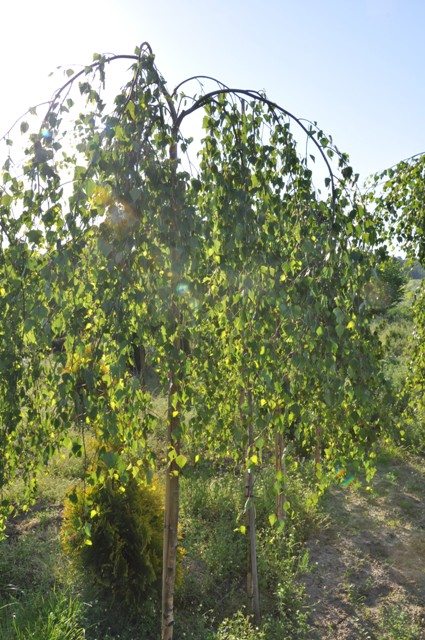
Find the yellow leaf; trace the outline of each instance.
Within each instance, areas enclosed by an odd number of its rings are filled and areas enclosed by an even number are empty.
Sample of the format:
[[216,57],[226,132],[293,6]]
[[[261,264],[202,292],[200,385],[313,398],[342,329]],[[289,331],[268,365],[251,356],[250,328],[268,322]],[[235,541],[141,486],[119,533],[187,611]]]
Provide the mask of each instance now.
[[234,532],[239,532],[243,534],[247,533],[246,532],[246,527],[243,525],[239,527],[238,526],[235,530],[234,528]]
[[175,460],[176,464],[181,468],[183,468],[185,465],[187,461],[187,457],[181,454],[175,458]]

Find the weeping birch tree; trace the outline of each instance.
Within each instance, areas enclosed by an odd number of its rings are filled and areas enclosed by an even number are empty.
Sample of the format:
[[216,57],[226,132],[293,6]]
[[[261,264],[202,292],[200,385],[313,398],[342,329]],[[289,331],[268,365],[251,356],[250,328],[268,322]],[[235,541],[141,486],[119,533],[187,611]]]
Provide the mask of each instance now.
[[[379,226],[382,242],[390,246],[400,248],[406,253],[407,260],[413,262],[419,261],[422,266],[425,260],[425,226],[424,222],[425,188],[425,153],[420,153],[373,176],[370,181],[368,193],[375,209],[376,222]],[[415,329],[410,339],[411,357],[408,366],[408,374],[400,394],[403,408],[399,422],[400,436],[413,444],[417,450],[423,451],[423,430],[425,406],[424,382],[425,376],[425,355],[424,348],[425,322],[425,295],[423,280],[416,293],[413,305],[413,315]]]
[[[260,614],[255,566],[254,475],[265,432],[281,444],[276,447],[277,493],[282,493],[281,445],[294,433],[323,456],[329,468],[344,457],[367,462],[371,436],[369,427],[376,385],[373,341],[364,324],[362,307],[369,266],[365,252],[375,241],[373,221],[358,198],[355,176],[347,160],[316,125],[304,123],[260,92],[228,87],[209,78],[210,91],[189,93],[200,79],[188,79],[171,92],[156,67],[150,46],[145,43],[132,55],[99,57],[78,73],[68,69],[66,83],[56,92],[38,129],[31,131],[25,120],[19,125],[28,142],[24,164],[17,172],[10,135],[0,197],[2,242],[1,265],[1,439],[4,456],[1,478],[3,490],[22,474],[30,487],[40,467],[64,444],[79,453],[90,432],[100,441],[99,467],[88,471],[86,481],[97,485],[112,476],[124,479],[162,466],[149,447],[149,436],[159,423],[152,409],[152,395],[131,372],[134,341],[142,345],[168,402],[167,422],[162,597],[162,639],[173,639],[180,473],[187,461],[182,446],[189,410],[193,433],[209,432],[212,445],[246,460],[246,505],[250,530],[251,595],[257,620]],[[122,60],[130,61],[129,80],[111,102],[104,90],[110,66]],[[181,125],[197,112],[204,114],[198,158],[187,161],[191,140],[184,137]],[[312,165],[320,164],[326,175],[320,190],[314,187]],[[129,472],[125,454],[137,450],[145,452]],[[52,358],[52,345],[59,338],[62,346],[60,356]],[[13,510],[5,497],[2,506],[5,517]],[[285,505],[279,502],[278,517]]]

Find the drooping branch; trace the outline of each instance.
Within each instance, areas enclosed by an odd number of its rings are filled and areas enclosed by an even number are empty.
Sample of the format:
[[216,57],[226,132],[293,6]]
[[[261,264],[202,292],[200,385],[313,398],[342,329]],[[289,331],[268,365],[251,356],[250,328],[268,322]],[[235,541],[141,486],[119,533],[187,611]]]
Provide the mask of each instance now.
[[[89,73],[102,66],[117,60],[123,60],[128,59],[136,62],[140,61],[147,48],[149,55],[153,56],[152,48],[148,42],[144,42],[140,47],[140,51],[139,55],[133,54],[120,54],[114,55],[104,58],[101,57],[75,74],[56,91],[49,103],[49,108],[43,120],[42,129],[56,105],[59,98],[63,93],[67,89],[80,77]],[[169,108],[174,130],[177,132],[181,121],[179,123],[177,112],[174,105],[172,97],[165,87],[165,83],[155,65],[153,66],[157,76],[156,81],[159,88],[160,88]],[[127,102],[131,100],[131,96],[140,73],[139,67],[135,73]]]
[[[253,100],[261,102],[269,107],[272,111],[278,112],[294,121],[308,137],[312,139],[320,154],[326,166],[330,180],[333,206],[336,200],[335,179],[331,166],[321,145],[312,135],[310,130],[301,119],[275,102],[270,100],[260,92],[255,90],[232,88],[211,76],[205,75],[192,76],[179,83],[170,94],[165,87],[165,83],[154,65],[157,76],[157,83],[167,103],[173,124],[173,129],[176,134],[184,119],[192,113],[207,105],[214,97],[225,94],[232,94],[239,97],[244,96]],[[207,93],[196,100],[192,106],[182,111],[178,114],[173,101],[179,89],[188,82],[203,79],[210,80],[218,84],[220,88]],[[116,60],[125,59],[140,61],[145,49],[149,50],[149,55],[153,55],[151,46],[145,41],[140,47],[139,55],[120,54],[98,59],[91,64],[72,76],[68,81],[57,90],[51,100],[50,105],[43,122],[44,123],[54,108],[61,94],[81,76],[103,65],[108,64]],[[132,86],[137,82],[139,72],[137,69]]]
[[423,227],[424,193],[423,189],[425,165],[425,153],[422,152],[408,158],[372,176],[366,193],[374,206],[375,214],[381,226],[384,238],[388,239],[392,236],[396,236],[398,244],[409,254],[415,255],[422,262],[425,257],[425,243]]
[[117,54],[104,59],[100,59],[95,61],[83,69],[76,73],[64,84],[55,92],[49,103],[49,108],[44,118],[43,123],[44,124],[53,110],[58,100],[62,93],[80,77],[102,65],[107,64],[116,60],[124,59],[128,59],[136,61],[139,60],[139,56],[132,54]]
[[257,91],[233,88],[221,88],[210,92],[199,98],[192,106],[187,109],[182,111],[178,117],[177,126],[180,127],[181,122],[189,115],[206,105],[211,100],[217,96],[225,94],[227,95],[232,94],[239,97],[245,96],[253,100],[261,102],[269,107],[271,110],[280,112],[283,115],[293,120],[304,132],[308,137],[312,139],[326,165],[331,182],[332,203],[335,204],[336,196],[334,177],[330,164],[320,144],[316,141],[302,121],[290,112],[274,102],[268,99],[261,93]]
[[[216,97],[224,94],[236,96],[240,98],[244,97],[266,104],[273,112],[278,112],[295,122],[317,148],[326,166],[330,181],[332,198],[332,205],[334,208],[337,197],[335,185],[335,177],[328,159],[321,144],[315,139],[310,128],[299,118],[276,102],[270,100],[260,92],[255,90],[232,88],[213,77],[208,75],[191,76],[178,84],[170,94],[166,88],[165,84],[155,65],[152,65],[157,75],[156,82],[167,104],[173,125],[173,131],[176,135],[184,119],[192,113],[205,106]],[[61,95],[80,77],[116,60],[125,60],[140,61],[147,50],[149,56],[153,55],[152,48],[148,42],[143,42],[139,49],[139,54],[116,54],[105,57],[100,56],[89,65],[72,76],[56,91],[50,101],[48,110],[43,120],[43,127],[54,109]],[[173,100],[182,86],[191,81],[204,79],[217,83],[220,88],[207,93],[194,101],[191,107],[178,113]],[[139,76],[139,69],[137,69],[134,76],[130,93],[130,97]]]

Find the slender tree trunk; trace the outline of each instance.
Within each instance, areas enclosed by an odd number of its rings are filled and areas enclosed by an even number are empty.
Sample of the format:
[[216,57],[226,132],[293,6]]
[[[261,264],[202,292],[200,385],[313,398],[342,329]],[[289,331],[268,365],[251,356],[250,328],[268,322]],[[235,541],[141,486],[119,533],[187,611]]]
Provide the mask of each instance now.
[[[255,506],[254,501],[254,475],[252,469],[248,467],[246,473],[245,493],[247,508],[248,549],[248,565],[247,580],[248,594],[251,604],[251,609],[254,615],[254,620],[257,625],[260,623],[260,604],[257,563],[256,540]],[[248,463],[250,458],[254,453],[254,438],[252,414],[252,393],[249,387],[247,393],[248,415],[248,433],[249,439],[247,455]]]
[[[179,501],[179,468],[173,458],[167,469],[166,475],[163,550],[162,592],[162,640],[172,640],[174,629],[174,594],[176,571],[178,535]],[[170,366],[168,396],[168,422],[167,453],[174,450],[177,457],[180,453],[180,408],[179,395],[182,381],[177,378],[176,370],[177,364],[171,358]],[[171,233],[171,294],[172,296],[178,281],[178,274],[179,270],[175,242],[178,242],[178,207],[173,195],[172,202],[173,218]],[[178,328],[181,320],[179,310],[175,303],[171,301],[171,314],[174,326],[174,333],[178,333]],[[173,143],[170,148],[170,159],[174,166],[174,172],[177,168],[177,144]],[[182,341],[177,337],[174,341],[176,351],[182,353]]]
[[320,464],[321,460],[321,437],[322,433],[321,430],[320,425],[316,423],[315,432],[315,441],[314,464],[314,477],[316,484],[318,481],[318,468]]
[[284,520],[286,516],[284,505],[286,498],[286,468],[285,457],[284,442],[282,433],[276,431],[275,442],[275,462],[276,476],[283,479],[279,481],[281,486],[279,491],[276,496],[276,516],[278,521]]
[[[163,554],[162,593],[162,640],[172,640],[174,627],[174,592],[176,569],[178,538],[179,494],[179,468],[173,459],[166,473],[166,487],[164,525]],[[180,443],[177,437],[180,418],[180,413],[174,399],[179,389],[174,379],[174,374],[170,374],[168,394],[168,444],[179,456],[180,448]]]

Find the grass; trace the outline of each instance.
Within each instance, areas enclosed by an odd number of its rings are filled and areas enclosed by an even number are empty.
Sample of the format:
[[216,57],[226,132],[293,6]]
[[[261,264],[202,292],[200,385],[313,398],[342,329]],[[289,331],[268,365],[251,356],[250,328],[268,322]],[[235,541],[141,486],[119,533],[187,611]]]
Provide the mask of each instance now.
[[402,606],[396,605],[388,605],[384,607],[382,617],[379,626],[379,635],[378,640],[421,640],[423,636],[420,622],[413,620],[406,609]]
[[[368,491],[365,485],[352,485],[348,493],[335,486],[328,489],[321,502],[328,515],[328,528],[326,532],[319,531],[318,544],[311,546],[312,577],[308,581],[308,591],[318,603],[312,619],[317,634],[311,637],[323,640],[338,638],[368,638],[372,640],[393,640],[400,638],[420,640],[425,636],[425,620],[423,614],[423,604],[425,595],[424,564],[422,551],[425,499],[425,477],[422,457],[415,456],[403,449],[383,445],[378,456],[376,473]],[[327,592],[324,596],[324,587],[317,589],[318,584],[327,585]]]
[[[187,638],[200,638],[199,618],[211,634],[218,623],[221,633],[218,637],[225,637],[221,625],[230,623],[244,627],[249,623],[238,614],[235,622],[233,616],[241,611],[241,605],[247,605],[246,576],[247,537],[238,530],[244,519],[243,477],[232,474],[210,475],[204,471],[197,476],[184,479],[182,486],[182,540],[186,553],[186,574],[177,604],[181,609],[196,612],[196,621],[192,630],[185,620],[184,630]],[[308,560],[301,539],[320,517],[315,508],[306,504],[306,492],[300,493],[300,486],[296,481],[290,484],[289,490],[292,503],[305,501],[303,515],[299,514],[299,526],[295,526],[295,520],[289,520],[282,532],[271,528],[268,519],[274,505],[273,479],[270,473],[259,473],[256,482],[257,510],[257,548],[262,606],[268,638],[292,637],[293,629],[298,628],[298,637],[302,638],[309,628],[307,605],[300,577],[307,570]],[[178,625],[176,630],[183,631]]]
[[[297,518],[289,519],[281,533],[271,527],[267,518],[274,506],[273,474],[260,470],[256,483],[257,502],[258,556],[264,617],[263,630],[256,630],[247,612],[246,577],[247,537],[237,529],[244,520],[244,475],[206,465],[189,477],[181,476],[181,524],[180,541],[184,551],[184,578],[176,598],[176,637],[197,640],[221,640],[234,638],[280,640],[287,637],[308,638],[308,610],[301,578],[309,567],[302,541],[320,520],[320,513],[308,501],[301,477],[295,477],[289,486],[291,504],[298,509]],[[66,492],[81,472],[81,460],[63,458],[60,454],[51,464],[49,475],[43,476],[37,487],[36,502],[33,508],[8,525],[8,538],[0,543],[0,638],[26,640],[34,637],[46,640],[131,640],[142,637],[146,640],[157,639],[160,625],[158,603],[153,603],[142,620],[128,621],[128,612],[123,612],[103,594],[87,584],[64,553],[60,543],[61,506]]]
[[27,598],[9,602],[3,607],[8,608],[9,616],[2,616],[2,624],[0,628],[3,638],[13,638],[17,640],[29,640],[35,638],[46,640],[82,640],[86,638],[85,631],[81,623],[81,615],[82,603],[64,591],[53,589],[48,595],[40,595],[32,591]]
[[[318,636],[312,625],[315,601],[308,598],[309,575],[316,570],[314,557],[310,559],[305,541],[316,539],[327,525],[327,547],[358,541],[365,530],[368,536],[413,527],[421,512],[416,501],[423,499],[425,481],[420,461],[392,446],[383,446],[378,457],[378,472],[369,492],[359,484],[347,490],[335,487],[316,504],[311,499],[308,466],[291,475],[288,488],[292,512],[282,531],[270,526],[268,517],[274,507],[273,472],[258,469],[255,488],[256,496],[258,560],[263,618],[261,628],[256,629],[248,612],[245,579],[246,571],[247,537],[238,530],[244,519],[244,479],[237,470],[205,465],[192,468],[190,475],[182,474],[180,543],[184,550],[184,578],[176,597],[176,637],[188,640],[307,640],[332,638],[332,634]],[[64,492],[79,473],[79,461],[71,459],[70,466],[61,456],[52,463],[52,472],[39,482],[36,507],[9,525],[7,539],[0,543],[0,638],[23,640],[38,638],[45,640],[151,640],[157,639],[160,622],[158,603],[153,602],[142,619],[129,622],[128,615],[84,581],[64,554],[59,541],[60,509]],[[383,599],[379,606],[371,609],[369,600],[378,587],[368,572],[371,558],[356,547],[349,552],[349,562],[339,584],[339,594],[349,608],[351,624],[358,637],[374,640],[420,640],[422,628],[404,599]],[[321,590],[321,598],[332,601],[332,587]],[[381,510],[379,515],[368,515],[368,504]],[[341,535],[332,532],[336,525]],[[340,522],[345,522],[343,535]]]

